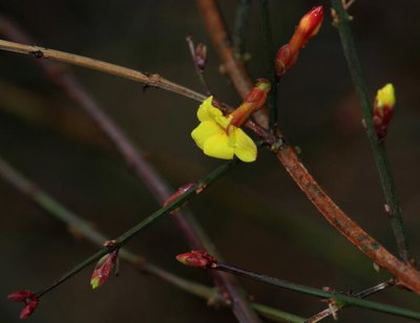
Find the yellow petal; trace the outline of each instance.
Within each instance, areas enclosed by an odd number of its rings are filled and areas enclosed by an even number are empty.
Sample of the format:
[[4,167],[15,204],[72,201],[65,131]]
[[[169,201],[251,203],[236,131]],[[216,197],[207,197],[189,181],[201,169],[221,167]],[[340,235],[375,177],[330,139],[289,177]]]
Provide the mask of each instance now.
[[221,110],[216,107],[212,104],[212,101],[213,97],[211,96],[204,100],[203,102],[199,107],[197,114],[198,119],[202,122],[207,121],[214,121],[218,123],[222,128],[226,129],[230,122],[230,118],[224,116]]
[[210,96],[202,102],[202,103],[199,107],[197,114],[198,119],[202,122],[205,121],[213,120],[215,115],[219,115],[222,116],[222,112],[212,105],[213,96]]
[[216,135],[219,135],[224,134],[224,131],[216,122],[212,121],[204,121],[199,124],[191,133],[191,135],[197,145],[200,149],[204,149],[204,145],[207,140],[212,137]]
[[229,136],[230,145],[233,146],[235,155],[243,162],[252,162],[256,160],[257,156],[257,148],[254,142],[242,129],[238,128],[234,128],[231,132]]
[[205,142],[203,151],[206,155],[217,158],[224,159],[233,159],[234,155],[234,149],[229,143],[229,139],[226,133],[223,132],[223,134],[218,134],[210,138]]
[[389,83],[377,91],[377,95],[376,97],[378,106],[380,107],[387,106],[391,108],[395,105],[395,100],[396,102],[395,96],[395,92],[393,84]]

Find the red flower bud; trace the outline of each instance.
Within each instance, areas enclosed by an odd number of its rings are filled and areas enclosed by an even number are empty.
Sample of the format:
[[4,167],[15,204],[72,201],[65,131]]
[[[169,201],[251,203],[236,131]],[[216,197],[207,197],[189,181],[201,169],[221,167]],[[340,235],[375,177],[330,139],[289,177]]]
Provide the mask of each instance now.
[[34,293],[28,290],[21,290],[19,291],[13,292],[8,295],[8,299],[15,302],[24,301],[29,298],[33,298],[35,296]]
[[118,248],[103,257],[99,260],[93,272],[91,277],[90,282],[92,289],[95,289],[103,285],[109,278],[117,262],[118,258]]
[[230,114],[231,119],[230,124],[234,126],[239,127],[249,118],[251,114],[262,107],[265,103],[269,92],[271,88],[271,85],[269,81],[265,79],[258,79],[256,84],[254,86],[249,92],[245,98],[242,104]]
[[300,50],[303,48],[310,38],[316,35],[320,28],[323,20],[323,6],[319,6],[312,9],[302,17],[289,43],[281,47],[276,54],[275,63],[276,72],[278,77],[282,76],[296,63]]
[[34,299],[27,302],[25,307],[24,307],[20,313],[20,319],[26,319],[30,316],[31,316],[34,311],[35,311],[39,304],[39,300],[38,299]]
[[8,297],[9,300],[17,302],[23,302],[25,305],[20,314],[20,319],[25,319],[29,317],[35,310],[38,307],[39,303],[39,298],[32,292],[28,290],[20,290],[22,291],[17,291],[9,294]]
[[214,267],[217,263],[216,259],[205,251],[203,250],[191,250],[193,251],[181,254],[180,254],[176,256],[176,259],[183,264],[188,266],[202,268],[209,268]]

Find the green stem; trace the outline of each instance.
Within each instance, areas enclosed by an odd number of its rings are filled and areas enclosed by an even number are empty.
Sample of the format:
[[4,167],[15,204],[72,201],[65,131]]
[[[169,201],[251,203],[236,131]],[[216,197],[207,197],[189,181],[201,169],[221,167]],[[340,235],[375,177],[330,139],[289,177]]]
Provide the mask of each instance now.
[[413,319],[420,319],[420,313],[418,312],[398,307],[366,300],[360,298],[349,296],[335,292],[328,292],[323,290],[294,283],[268,276],[252,272],[239,268],[223,263],[217,263],[211,268],[228,272],[274,286],[325,299],[332,299],[340,304],[351,305],[376,311]]
[[264,48],[266,56],[267,72],[268,77],[272,85],[271,90],[269,94],[268,102],[270,125],[270,129],[275,129],[277,126],[278,115],[277,106],[277,86],[278,80],[275,72],[274,59],[274,51],[272,37],[272,30],[271,25],[269,5],[268,0],[259,0],[259,4],[261,15],[262,34],[264,39]]
[[85,268],[113,250],[120,248],[130,240],[138,233],[152,223],[164,215],[182,206],[182,204],[186,202],[194,196],[200,193],[209,185],[214,181],[219,178],[238,162],[236,159],[221,165],[208,175],[195,184],[188,190],[182,194],[172,202],[154,212],[142,221],[115,239],[115,244],[111,247],[104,247],[100,249],[94,254],[77,265],[48,287],[36,294],[40,297],[57,287],[72,277]]
[[[25,196],[47,211],[50,215],[69,226],[79,234],[95,245],[102,246],[104,241],[110,240],[96,229],[87,221],[71,211],[21,174],[4,160],[0,157],[0,175]],[[135,269],[144,274],[149,274],[162,280],[191,294],[206,300],[212,300],[218,303],[224,302],[217,290],[193,281],[185,279],[147,261],[143,257],[139,256],[124,248],[119,251],[119,256],[128,263]],[[289,313],[260,304],[254,303],[251,306],[263,316],[278,322],[304,322],[304,319]],[[295,320],[289,319],[294,317]]]
[[364,77],[349,23],[349,16],[345,9],[341,0],[331,0],[332,6],[336,13],[338,21],[337,24],[344,53],[353,82],[361,104],[364,120],[365,121],[367,134],[379,174],[380,179],[386,202],[392,228],[399,252],[401,258],[407,262],[410,259],[406,237],[399,200],[396,191],[394,180],[391,172],[388,158],[386,152],[384,143],[378,140],[374,128],[372,115],[373,111],[372,100],[368,93],[366,82]]
[[248,23],[249,23],[249,18],[251,6],[251,0],[239,0],[236,11],[232,38],[233,40],[233,44],[235,55],[239,58],[243,59],[243,56],[246,50],[246,42],[245,42]]

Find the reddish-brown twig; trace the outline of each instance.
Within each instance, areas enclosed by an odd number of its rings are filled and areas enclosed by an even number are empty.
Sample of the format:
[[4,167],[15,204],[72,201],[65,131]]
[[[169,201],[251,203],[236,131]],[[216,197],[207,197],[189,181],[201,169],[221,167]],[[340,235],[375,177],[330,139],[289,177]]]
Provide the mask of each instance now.
[[[278,146],[272,149],[276,156],[296,183],[327,221],[334,227],[355,246],[378,265],[386,269],[397,278],[397,282],[414,291],[420,294],[420,273],[409,264],[405,264],[399,260],[374,239],[355,222],[348,217],[334,202],[326,193],[311,175],[306,168],[300,161],[294,149],[281,141]],[[249,78],[243,65],[235,59],[233,52],[228,42],[229,38],[227,31],[223,22],[222,16],[215,0],[198,0],[199,6],[204,17],[207,29],[220,56],[239,94],[242,96],[249,90]]]

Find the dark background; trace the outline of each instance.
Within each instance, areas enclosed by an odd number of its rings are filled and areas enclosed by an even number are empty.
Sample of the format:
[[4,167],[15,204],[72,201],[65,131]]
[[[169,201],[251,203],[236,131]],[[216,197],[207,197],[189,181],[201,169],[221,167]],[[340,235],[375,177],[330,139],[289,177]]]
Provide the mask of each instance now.
[[[80,109],[45,78],[29,57],[0,52],[0,154],[64,204],[111,236],[116,236],[157,209],[158,205],[143,185],[134,178],[112,146]],[[257,163],[239,166],[190,203],[190,207],[227,260],[240,266],[315,287],[330,286],[340,290],[362,290],[388,276],[374,272],[372,264],[325,222],[270,153],[261,148]],[[301,157],[308,168],[341,207],[385,246],[395,251],[391,229],[383,210],[383,197],[367,139],[360,122],[360,108],[347,71],[338,36],[327,15],[320,33],[302,52],[298,63],[279,84],[280,125],[287,137],[302,149]],[[211,88],[217,97],[233,105],[241,102],[229,81],[218,72],[219,60],[211,45],[195,3],[191,1],[47,1],[2,1],[0,12],[16,21],[44,46],[102,59],[146,72],[158,73],[169,79],[201,91],[184,40],[187,34],[209,45],[209,62],[206,73]],[[398,106],[387,140],[387,145],[414,256],[420,260],[419,211],[420,111],[418,105],[420,4],[415,0],[396,1],[360,0],[350,9],[355,18],[352,25],[372,96],[376,89],[391,81],[396,85]],[[200,178],[223,162],[203,155],[190,138],[190,132],[197,124],[195,102],[161,90],[151,89],[143,93],[141,84],[70,66],[82,83],[136,144],[146,152],[151,162],[175,187]],[[234,322],[232,314],[226,310],[215,311],[200,300],[152,277],[142,276],[123,263],[120,278],[109,281],[104,287],[92,292],[89,285],[90,267],[45,298],[30,322]],[[0,322],[17,322],[21,305],[7,302],[6,295],[13,290],[42,288],[95,250],[89,243],[74,240],[65,227],[29,201],[4,181],[0,181],[0,278]],[[133,239],[129,247],[175,273],[210,284],[207,273],[181,266],[173,257],[189,248],[169,219],[163,219]],[[256,301],[304,316],[309,316],[325,307],[317,299],[247,281],[240,280]],[[275,47],[286,43],[301,16],[320,1],[270,1]],[[252,57],[248,67],[254,78],[267,75],[258,8],[255,0],[248,31],[247,48]],[[350,307],[339,314],[341,322],[402,322],[406,320]],[[418,297],[393,288],[371,299],[420,310]],[[236,1],[220,1],[229,27],[233,26]]]

